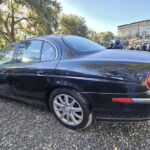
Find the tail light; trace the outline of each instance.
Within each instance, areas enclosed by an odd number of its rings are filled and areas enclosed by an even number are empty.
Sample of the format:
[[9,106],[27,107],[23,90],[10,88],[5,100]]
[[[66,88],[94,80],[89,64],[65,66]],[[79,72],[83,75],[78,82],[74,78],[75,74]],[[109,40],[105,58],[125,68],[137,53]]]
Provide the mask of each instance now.
[[146,82],[148,88],[150,88],[150,73],[147,77]]
[[112,102],[123,103],[133,103],[133,102],[132,98],[112,98]]

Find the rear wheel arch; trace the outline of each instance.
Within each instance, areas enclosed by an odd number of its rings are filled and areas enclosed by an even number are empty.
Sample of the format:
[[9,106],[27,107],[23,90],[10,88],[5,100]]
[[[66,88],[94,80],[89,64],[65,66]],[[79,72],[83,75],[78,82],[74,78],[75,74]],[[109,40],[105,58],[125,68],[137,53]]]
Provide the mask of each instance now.
[[46,96],[46,105],[49,106],[49,99],[52,93],[56,90],[62,89],[71,90],[75,92],[76,94],[77,92],[79,96],[82,97],[83,102],[87,105],[89,106],[90,110],[92,110],[92,108],[90,107],[92,107],[90,102],[88,98],[82,95],[79,90],[69,86],[56,86],[51,88],[47,91]]
[[[58,115],[55,109],[54,104],[53,102],[56,101],[57,97],[57,96],[66,95],[70,96],[71,99],[71,97],[79,103],[82,109],[83,115],[83,119],[81,123],[76,125],[76,126],[69,125],[65,123],[61,121],[61,122],[63,125],[72,129],[83,129],[89,126],[93,120],[93,114],[91,110],[90,109],[89,105],[86,104],[88,103],[84,101],[87,100],[77,91],[73,89],[61,87],[61,88],[59,87],[58,89],[58,87],[54,89],[49,96],[49,106],[51,110],[55,115],[58,120],[63,119],[59,117],[61,116],[56,116]],[[63,107],[63,110],[64,108],[65,107],[57,105],[60,107]],[[60,112],[62,113],[61,109]],[[69,104],[68,107],[70,107]],[[67,105],[66,106],[67,108]]]

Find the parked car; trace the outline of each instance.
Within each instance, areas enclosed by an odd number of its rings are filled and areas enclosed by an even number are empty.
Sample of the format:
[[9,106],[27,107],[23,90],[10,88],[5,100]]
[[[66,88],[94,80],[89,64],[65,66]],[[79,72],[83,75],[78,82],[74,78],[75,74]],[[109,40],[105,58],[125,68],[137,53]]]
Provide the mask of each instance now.
[[83,129],[89,126],[94,118],[106,120],[136,121],[149,119],[150,103],[150,52],[111,50],[107,50],[102,46],[87,39],[81,37],[70,35],[50,35],[46,36],[33,38],[11,44],[0,51],[0,95],[40,106],[48,106],[60,122],[65,126],[72,129]]

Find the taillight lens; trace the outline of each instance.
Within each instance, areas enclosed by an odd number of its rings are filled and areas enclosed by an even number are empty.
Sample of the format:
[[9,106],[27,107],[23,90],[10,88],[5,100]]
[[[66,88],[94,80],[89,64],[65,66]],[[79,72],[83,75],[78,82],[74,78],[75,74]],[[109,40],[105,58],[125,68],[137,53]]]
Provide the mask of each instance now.
[[149,89],[150,87],[150,73],[147,77],[146,83]]
[[132,98],[112,98],[112,102],[121,103],[133,103],[133,102]]

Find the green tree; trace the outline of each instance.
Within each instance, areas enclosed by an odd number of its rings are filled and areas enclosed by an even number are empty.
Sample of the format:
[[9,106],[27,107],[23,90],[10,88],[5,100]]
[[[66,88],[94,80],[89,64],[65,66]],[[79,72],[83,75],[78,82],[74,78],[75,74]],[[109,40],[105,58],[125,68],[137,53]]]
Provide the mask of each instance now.
[[0,49],[6,46],[6,41],[2,38],[0,36]]
[[58,24],[58,14],[60,13],[61,9],[60,4],[55,0],[44,0],[46,1],[40,0],[3,0],[1,4],[0,5],[0,37],[8,43],[14,42],[17,40],[21,39],[35,35],[50,34],[56,31]]
[[100,43],[100,34],[95,31],[91,30],[89,30],[88,33],[88,38],[91,39],[91,40],[97,42],[95,43]]
[[58,25],[58,21],[59,15],[61,11],[61,6],[59,2],[56,1],[58,0],[26,0],[27,2],[36,13],[38,17],[37,16],[37,21],[38,25],[41,25],[42,31],[41,29],[43,35],[44,34],[50,34],[56,32]]
[[90,39],[104,46],[108,46],[113,42],[111,41],[115,38],[114,37],[113,33],[109,31],[107,32],[102,32],[98,33],[94,31],[90,30],[88,36]]
[[109,46],[112,42],[112,41],[114,38],[114,37],[113,33],[108,31],[109,32],[106,32],[102,33],[104,32],[100,33],[100,43],[105,46]]
[[88,33],[88,27],[87,27],[85,19],[81,17],[79,17],[75,15],[63,15],[60,20],[60,24],[58,33],[59,32],[65,34],[69,34],[76,35],[84,37],[87,37]]

